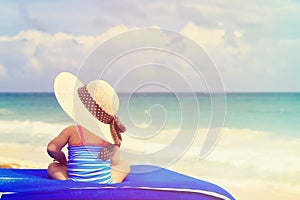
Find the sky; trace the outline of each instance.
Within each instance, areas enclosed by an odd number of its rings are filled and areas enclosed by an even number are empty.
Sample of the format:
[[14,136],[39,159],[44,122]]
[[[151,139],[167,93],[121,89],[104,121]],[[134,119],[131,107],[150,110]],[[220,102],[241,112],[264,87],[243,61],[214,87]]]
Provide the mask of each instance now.
[[[70,1],[6,0],[0,0],[0,92],[30,92],[53,91],[53,82],[56,75],[62,71],[77,72],[91,51],[101,43],[114,36],[138,28],[153,27],[175,31],[191,39],[205,50],[219,72],[225,92],[300,92],[300,53],[300,1],[294,0],[256,0],[252,1],[240,0],[227,1],[223,0],[212,1],[180,0],[151,1],[143,0],[102,1],[91,0],[83,1],[74,0]],[[176,81],[174,77],[165,77],[171,81]]]

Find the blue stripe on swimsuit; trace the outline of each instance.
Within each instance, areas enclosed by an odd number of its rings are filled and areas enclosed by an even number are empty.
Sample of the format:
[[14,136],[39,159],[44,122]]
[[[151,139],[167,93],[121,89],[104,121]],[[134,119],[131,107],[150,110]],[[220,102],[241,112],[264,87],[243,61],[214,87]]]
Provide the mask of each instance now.
[[111,184],[112,182],[111,172],[110,159],[104,161],[98,157],[99,152],[105,147],[98,145],[82,145],[78,146],[69,146],[68,149],[69,154],[68,155],[67,169],[69,180],[84,182],[92,182],[104,184]]

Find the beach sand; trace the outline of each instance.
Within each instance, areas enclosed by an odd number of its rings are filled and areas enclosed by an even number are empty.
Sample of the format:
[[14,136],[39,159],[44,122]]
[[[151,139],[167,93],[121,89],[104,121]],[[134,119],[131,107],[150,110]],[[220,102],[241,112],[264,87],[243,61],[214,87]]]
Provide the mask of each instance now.
[[32,145],[22,145],[22,148],[18,145],[10,144],[2,144],[4,143],[0,144],[0,168],[9,168],[7,167],[16,168],[47,168],[48,164],[51,162],[51,158],[47,155],[46,149],[30,146]]

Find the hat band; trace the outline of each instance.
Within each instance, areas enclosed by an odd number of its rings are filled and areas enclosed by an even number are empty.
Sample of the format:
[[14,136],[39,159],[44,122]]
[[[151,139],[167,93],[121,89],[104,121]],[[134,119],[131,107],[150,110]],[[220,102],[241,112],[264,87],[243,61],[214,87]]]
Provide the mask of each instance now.
[[97,119],[101,122],[106,124],[110,124],[110,129],[111,135],[116,145],[120,146],[122,140],[121,133],[126,131],[126,127],[122,124],[117,116],[113,116],[104,111],[97,103],[92,97],[88,91],[86,84],[78,89],[78,95],[81,101],[91,114]]

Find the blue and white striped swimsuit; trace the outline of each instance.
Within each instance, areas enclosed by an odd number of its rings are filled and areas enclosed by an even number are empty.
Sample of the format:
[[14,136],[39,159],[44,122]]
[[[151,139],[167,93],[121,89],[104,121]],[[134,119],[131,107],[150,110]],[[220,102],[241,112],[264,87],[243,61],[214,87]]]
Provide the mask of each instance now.
[[[82,136],[83,145],[75,146],[68,146],[68,157],[67,168],[68,176],[69,180],[84,182],[92,182],[104,184],[111,184],[112,182],[110,160],[112,159],[103,160],[98,157],[99,152],[104,148],[104,146],[96,145],[84,145],[84,140]],[[82,135],[82,131],[80,127],[81,136]]]

